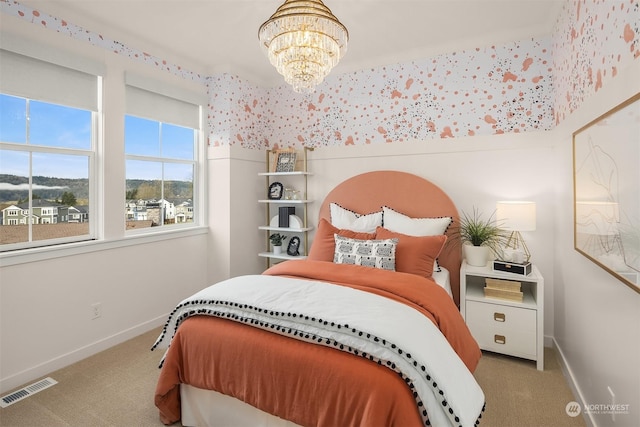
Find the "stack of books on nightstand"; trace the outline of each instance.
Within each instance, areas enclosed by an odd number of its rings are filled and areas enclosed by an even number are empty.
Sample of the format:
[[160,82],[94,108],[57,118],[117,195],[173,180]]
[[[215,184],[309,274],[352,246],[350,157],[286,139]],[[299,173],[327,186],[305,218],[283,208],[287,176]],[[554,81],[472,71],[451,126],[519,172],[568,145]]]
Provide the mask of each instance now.
[[484,293],[485,297],[494,298],[518,302],[523,302],[523,293],[521,287],[521,282],[508,280],[490,278],[486,278],[485,281]]

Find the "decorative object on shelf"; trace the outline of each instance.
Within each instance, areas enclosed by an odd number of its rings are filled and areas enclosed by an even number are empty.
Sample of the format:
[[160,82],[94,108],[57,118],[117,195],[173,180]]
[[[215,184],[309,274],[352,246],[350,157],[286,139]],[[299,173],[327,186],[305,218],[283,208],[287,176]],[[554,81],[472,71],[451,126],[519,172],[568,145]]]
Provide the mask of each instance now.
[[273,246],[273,250],[274,254],[280,254],[282,249],[282,245],[284,241],[288,237],[284,235],[279,233],[274,233],[269,236],[270,241]]
[[[484,293],[485,297],[508,300],[509,301],[522,302],[523,300],[522,283],[517,281],[506,280],[491,278],[485,278],[485,282]],[[503,313],[502,320],[497,321],[505,321]]]
[[458,239],[463,243],[463,250],[468,264],[474,266],[486,266],[490,256],[490,252],[498,253],[502,244],[505,239],[504,231],[494,222],[494,213],[486,220],[482,219],[482,216],[475,207],[471,216],[463,212],[460,218],[460,223],[452,232],[450,237]]
[[640,293],[640,206],[638,199],[640,184],[638,177],[640,144],[638,138],[638,124],[640,120],[640,92],[628,99],[573,133],[574,197],[574,249],[601,267],[635,291]]
[[295,207],[291,206],[281,206],[279,209],[278,219],[279,217],[278,225],[279,227],[286,228],[290,227],[290,216],[295,215]]
[[535,231],[536,227],[536,206],[534,202],[530,201],[498,201],[496,207],[496,218],[504,230],[511,231],[501,255],[501,260],[518,264],[529,263],[531,255],[520,231]]
[[290,239],[287,249],[287,254],[291,256],[298,256],[300,255],[299,250],[300,244],[301,242],[299,237],[295,236]]
[[[302,229],[304,226],[303,220],[299,217],[296,215],[289,215],[289,224],[288,228],[291,229]],[[271,218],[269,226],[272,227],[280,227],[279,215],[276,215]]]
[[286,0],[272,16],[259,27],[258,36],[261,46],[266,49],[270,62],[297,93],[312,93],[344,55],[346,51],[349,36],[346,28],[320,0]]
[[532,270],[532,266],[531,262],[519,263],[509,262],[501,260],[493,260],[493,270],[496,271],[505,272],[522,275],[529,275]]
[[296,158],[297,156],[295,151],[291,150],[284,150],[277,152],[276,159],[275,172],[293,172],[295,169]]
[[287,186],[284,190],[284,199],[287,200],[291,200],[292,198],[292,188],[288,187]]
[[286,188],[285,189],[285,193],[284,199],[287,200],[299,200],[300,198],[300,191],[293,188],[288,187]]
[[282,183],[278,182],[274,182],[269,186],[268,197],[271,200],[278,200],[282,199],[284,192],[284,188]]

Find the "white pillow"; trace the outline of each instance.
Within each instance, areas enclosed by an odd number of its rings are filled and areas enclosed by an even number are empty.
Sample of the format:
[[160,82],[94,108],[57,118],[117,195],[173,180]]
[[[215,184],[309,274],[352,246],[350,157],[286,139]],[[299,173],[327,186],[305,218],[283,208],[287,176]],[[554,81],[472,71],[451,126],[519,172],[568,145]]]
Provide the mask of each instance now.
[[360,214],[344,208],[335,203],[330,203],[330,208],[331,224],[340,229],[344,229],[359,232],[375,233],[377,226],[382,226],[382,211],[376,212],[369,214]]
[[396,211],[384,205],[383,210],[383,227],[391,231],[419,237],[426,236],[430,236],[444,234],[452,221],[451,217],[416,218],[412,218]]
[[351,264],[395,271],[395,254],[398,238],[379,240],[366,240],[354,239],[334,234],[335,243],[334,263],[339,264]]
[[[412,218],[396,211],[386,206],[383,206],[383,227],[394,232],[420,237],[444,234],[449,226],[453,222],[453,217],[440,217]],[[442,271],[437,259],[434,261],[434,271],[438,272]]]

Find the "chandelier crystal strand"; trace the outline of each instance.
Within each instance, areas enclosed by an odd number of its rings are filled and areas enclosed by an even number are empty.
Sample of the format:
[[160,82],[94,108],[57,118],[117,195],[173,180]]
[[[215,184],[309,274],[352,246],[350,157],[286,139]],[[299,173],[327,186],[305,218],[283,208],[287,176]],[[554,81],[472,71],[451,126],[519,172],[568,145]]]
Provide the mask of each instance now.
[[320,0],[286,0],[267,21],[260,26],[258,35],[261,45],[266,49],[268,57],[271,63],[297,93],[312,93],[344,55],[347,49],[348,31]]

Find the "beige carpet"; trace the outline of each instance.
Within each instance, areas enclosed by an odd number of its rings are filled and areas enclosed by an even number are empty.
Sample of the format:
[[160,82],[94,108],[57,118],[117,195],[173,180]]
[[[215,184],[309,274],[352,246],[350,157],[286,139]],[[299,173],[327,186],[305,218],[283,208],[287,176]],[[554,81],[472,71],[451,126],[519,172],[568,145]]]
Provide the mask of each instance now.
[[576,400],[571,391],[562,372],[555,351],[550,348],[545,348],[545,371],[538,371],[534,362],[485,352],[474,375],[484,392],[486,401],[486,410],[480,426],[499,427],[564,427],[585,426],[585,422],[581,415],[577,417],[568,417],[565,407],[568,403]]
[[[55,427],[59,426],[90,427],[98,426],[131,427],[162,426],[153,403],[153,395],[158,374],[157,366],[162,353],[148,351],[160,331],[157,329],[49,375],[59,383],[0,411],[0,426],[13,427]],[[475,375],[486,395],[487,407],[480,426],[491,427],[557,427],[586,425],[581,417],[571,418],[565,414],[565,405],[574,399],[563,376],[553,350],[546,349],[545,372],[537,371],[533,362],[486,353],[482,359]]]

